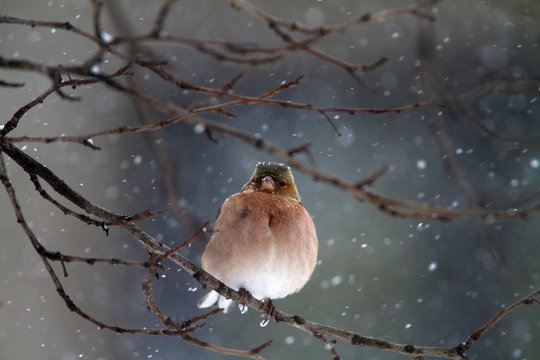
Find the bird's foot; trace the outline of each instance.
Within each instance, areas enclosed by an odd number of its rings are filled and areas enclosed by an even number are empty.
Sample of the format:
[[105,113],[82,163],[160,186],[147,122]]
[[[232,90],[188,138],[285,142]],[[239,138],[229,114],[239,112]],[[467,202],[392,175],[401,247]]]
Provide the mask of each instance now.
[[269,298],[268,297],[261,307],[261,311],[262,310],[267,313],[266,314],[264,319],[260,324],[261,328],[262,327],[266,326],[271,318],[274,318],[276,309],[271,299]]
[[246,303],[252,296],[250,292],[244,288],[241,288],[237,291],[240,293],[239,306],[239,307],[241,314],[245,314],[248,310],[248,305],[247,307]]

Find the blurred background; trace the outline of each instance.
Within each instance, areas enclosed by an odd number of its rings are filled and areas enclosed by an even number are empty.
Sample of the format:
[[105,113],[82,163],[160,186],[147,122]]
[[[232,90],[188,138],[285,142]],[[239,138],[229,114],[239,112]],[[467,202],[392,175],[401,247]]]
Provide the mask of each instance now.
[[[303,52],[293,53],[276,62],[257,67],[228,65],[191,48],[149,43],[144,49],[168,61],[166,68],[189,83],[219,88],[242,71],[246,75],[234,91],[247,95],[258,95],[305,74],[301,85],[278,94],[278,98],[321,106],[387,108],[431,100],[446,105],[420,108],[398,114],[331,114],[343,136],[339,136],[321,115],[270,106],[257,105],[234,108],[235,120],[212,114],[206,117],[263,137],[266,141],[288,150],[309,140],[316,165],[323,170],[355,183],[387,164],[391,170],[373,185],[376,191],[387,196],[460,208],[512,209],[540,203],[540,107],[538,97],[540,82],[540,4],[535,1],[442,1],[433,8],[434,22],[410,14],[358,26],[346,33],[324,37],[315,47],[349,63],[366,64],[386,56],[390,61],[372,71],[358,74],[376,90],[372,94],[342,68]],[[540,287],[540,227],[537,214],[525,220],[479,222],[468,218],[447,223],[393,218],[333,187],[321,184],[294,172],[303,203],[315,220],[320,244],[319,263],[308,285],[299,293],[275,302],[277,308],[310,320],[399,343],[454,347],[501,309]],[[219,143],[214,144],[188,124],[179,123],[158,132],[97,138],[101,152],[70,143],[20,144],[25,152],[43,163],[91,201],[119,213],[132,214],[147,209],[164,213],[139,225],[158,240],[172,247],[193,234],[195,225],[214,219],[222,202],[245,184],[257,162],[275,159],[244,144],[215,133]],[[4,190],[0,192],[0,359],[220,359],[224,356],[189,344],[177,338],[142,335],[118,335],[98,328],[67,310],[33,248],[18,225]],[[8,169],[27,220],[46,248],[74,255],[147,260],[146,250],[119,228],[112,228],[109,235],[63,214],[36,194],[26,174],[7,158]],[[79,102],[65,101],[54,94],[25,115],[12,136],[78,135],[120,126],[141,124],[141,105],[101,84],[64,90],[81,98]],[[146,273],[143,269],[70,263],[62,282],[72,299],[87,313],[111,325],[126,327],[162,327],[146,309],[141,286]],[[255,310],[241,316],[237,310],[211,318],[194,336],[217,345],[248,350],[272,338],[275,344],[261,354],[269,359],[330,359],[330,354],[315,339],[291,327],[273,322],[262,329]],[[224,1],[190,1],[175,3],[165,27],[170,34],[188,38],[221,40],[270,47],[283,43],[264,23]],[[53,64],[80,64],[96,51],[95,44],[64,30],[0,23],[0,56]],[[540,309],[538,305],[517,309],[494,326],[466,354],[474,359],[540,359]],[[414,0],[338,1],[280,1],[252,3],[277,17],[314,26],[347,22],[367,13],[417,4]],[[167,315],[179,322],[200,314],[195,301],[206,292],[197,282],[169,261],[167,276],[154,284],[155,299]],[[90,1],[28,1],[0,0],[1,14],[28,19],[67,21],[92,33]],[[137,34],[150,30],[162,1],[106,1],[103,19],[104,30],[114,37],[129,28]],[[43,75],[0,69],[0,79],[25,83],[24,88],[0,88],[1,124],[9,120],[15,111],[51,86]],[[185,106],[206,97],[172,87],[148,72],[137,68],[132,81],[150,94]],[[336,349],[341,358],[394,359],[406,357],[373,349],[355,347],[338,341]],[[202,239],[181,253],[198,264],[205,244]],[[123,63],[108,55],[99,70],[111,71]],[[153,122],[166,119],[163,115],[146,110],[146,119]],[[166,183],[173,179],[178,191],[172,199]],[[160,164],[159,150],[168,152],[167,165]],[[179,207],[184,211],[180,218],[172,212]]]

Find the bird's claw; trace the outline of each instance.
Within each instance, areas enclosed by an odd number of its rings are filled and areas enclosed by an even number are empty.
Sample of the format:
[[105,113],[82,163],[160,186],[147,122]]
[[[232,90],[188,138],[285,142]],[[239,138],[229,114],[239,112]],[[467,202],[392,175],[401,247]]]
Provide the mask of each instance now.
[[266,312],[265,319],[261,322],[260,326],[266,326],[271,318],[274,318],[275,316],[276,309],[271,299],[269,297],[262,305],[260,309]]
[[239,308],[241,313],[244,314],[248,311],[248,307],[246,304],[246,303],[252,296],[250,292],[244,288],[240,288],[238,291],[240,295],[239,304]]

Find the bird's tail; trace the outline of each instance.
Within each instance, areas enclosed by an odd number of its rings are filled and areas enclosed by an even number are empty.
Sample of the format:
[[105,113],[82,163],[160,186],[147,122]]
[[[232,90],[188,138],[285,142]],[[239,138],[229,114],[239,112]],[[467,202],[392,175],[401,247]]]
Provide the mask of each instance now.
[[198,308],[207,308],[216,305],[223,310],[224,314],[231,310],[234,304],[234,301],[226,298],[215,291],[212,290],[198,300],[197,304]]

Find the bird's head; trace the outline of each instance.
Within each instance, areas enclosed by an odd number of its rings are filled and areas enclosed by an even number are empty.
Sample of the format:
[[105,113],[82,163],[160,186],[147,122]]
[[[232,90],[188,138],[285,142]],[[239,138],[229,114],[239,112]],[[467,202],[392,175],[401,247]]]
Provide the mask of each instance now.
[[290,168],[283,164],[272,162],[261,162],[256,165],[255,170],[250,180],[246,183],[242,189],[242,192],[248,191],[263,192],[284,196],[294,200],[300,202],[300,198],[295,184],[293,175]]

